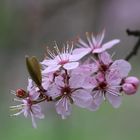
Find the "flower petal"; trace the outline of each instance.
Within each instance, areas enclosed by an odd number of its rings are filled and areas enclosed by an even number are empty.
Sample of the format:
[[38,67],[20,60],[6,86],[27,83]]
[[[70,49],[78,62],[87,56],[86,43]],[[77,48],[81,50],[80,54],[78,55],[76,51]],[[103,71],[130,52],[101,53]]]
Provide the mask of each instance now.
[[106,76],[106,80],[108,84],[109,85],[113,85],[111,86],[115,85],[116,86],[120,84],[122,80],[122,78],[118,70],[116,69],[112,69],[106,74],[105,78]]
[[75,104],[80,107],[84,108],[88,107],[92,100],[92,96],[88,93],[88,91],[81,89],[82,90],[78,90],[72,93],[72,98]]
[[32,79],[28,78],[28,82],[27,91],[29,91],[34,87]]
[[79,62],[70,62],[72,63],[67,63],[63,65],[64,68],[68,70],[74,69],[79,66]]
[[87,108],[91,111],[95,111],[99,109],[99,105],[95,104],[94,100],[92,100],[92,101]]
[[43,69],[42,74],[44,74],[52,72],[59,70],[59,67],[60,69],[61,65],[51,65],[53,66],[48,66],[44,71]]
[[60,99],[56,104],[56,109],[57,113],[61,115],[62,116],[62,120],[63,119],[71,114],[71,106],[70,101],[66,98],[64,97]]
[[70,75],[70,78],[69,83],[71,88],[78,88],[83,87],[84,82],[85,78],[85,77],[79,74],[74,74],[74,73]]
[[33,115],[37,118],[42,119],[44,118],[44,114],[42,113],[41,106],[37,104],[33,105],[32,106],[32,111]]
[[105,65],[109,65],[113,62],[112,61],[110,54],[106,52],[103,52],[99,54],[99,58],[101,62]]
[[98,90],[97,90],[93,92],[92,95],[94,103],[98,106],[101,106],[99,105],[103,102],[104,98],[102,91]]
[[87,64],[81,65],[72,71],[72,73],[77,74],[85,75],[86,72],[86,76],[90,75],[98,71],[98,65],[95,63],[89,63],[91,64]]
[[90,76],[91,77],[86,77],[83,83],[83,88],[88,89],[94,89],[97,85],[98,84],[95,78]]
[[114,63],[110,66],[110,70],[115,69],[119,71],[121,77],[123,78],[127,76],[128,76],[129,71],[130,73],[131,67],[130,63],[129,63],[126,61],[122,59],[114,61]]
[[[88,54],[92,51],[92,49],[88,47],[89,48],[85,48],[81,47],[81,48],[74,49],[73,51],[73,55],[78,55],[78,57],[82,57],[80,59]],[[71,59],[72,61],[72,58]]]
[[111,41],[110,41],[104,44],[103,44],[101,48],[94,49],[93,52],[94,53],[99,53],[103,52],[108,49],[112,48],[112,47],[120,42],[120,40],[116,39]]
[[50,85],[47,91],[47,95],[51,96],[52,98],[53,99],[54,99],[60,96],[61,95],[61,91],[58,86],[59,85],[57,85],[54,83]]
[[37,128],[36,122],[33,114],[31,113],[32,124],[34,128]]
[[115,108],[118,108],[120,106],[121,102],[121,96],[116,96],[109,93],[106,93],[106,97],[108,100],[110,104],[113,104],[111,105]]
[[42,61],[41,64],[46,66],[57,65],[57,61],[52,59],[46,59]]

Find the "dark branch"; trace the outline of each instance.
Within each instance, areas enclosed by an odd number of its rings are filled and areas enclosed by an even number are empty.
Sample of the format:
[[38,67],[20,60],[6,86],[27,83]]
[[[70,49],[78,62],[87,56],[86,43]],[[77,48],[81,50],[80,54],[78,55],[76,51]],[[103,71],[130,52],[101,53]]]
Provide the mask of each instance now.
[[136,30],[137,31],[132,31],[128,29],[126,31],[129,36],[133,36],[140,37],[140,31]]
[[128,35],[132,35],[133,36],[138,37],[138,40],[135,45],[131,52],[126,56],[125,60],[129,61],[135,54],[136,56],[140,47],[140,31],[132,31],[128,29],[126,31]]

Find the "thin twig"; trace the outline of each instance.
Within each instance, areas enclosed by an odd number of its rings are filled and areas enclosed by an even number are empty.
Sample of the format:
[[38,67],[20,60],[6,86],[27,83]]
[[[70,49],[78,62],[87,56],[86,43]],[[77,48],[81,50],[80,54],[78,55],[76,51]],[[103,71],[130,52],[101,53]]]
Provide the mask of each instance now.
[[136,56],[140,47],[140,31],[136,30],[137,31],[132,31],[128,29],[126,31],[129,36],[131,35],[139,38],[138,39],[138,40],[135,45],[131,52],[126,56],[125,60],[129,61],[135,54]]

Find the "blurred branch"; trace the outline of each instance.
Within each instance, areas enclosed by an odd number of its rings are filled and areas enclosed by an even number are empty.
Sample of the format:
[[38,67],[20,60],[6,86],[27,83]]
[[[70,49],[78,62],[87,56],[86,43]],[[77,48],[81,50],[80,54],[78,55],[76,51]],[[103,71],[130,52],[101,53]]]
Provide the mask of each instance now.
[[138,51],[140,48],[140,31],[139,30],[133,31],[132,31],[128,29],[126,31],[129,36],[133,36],[138,37],[138,40],[130,53],[126,56],[125,60],[129,61],[134,55],[137,55]]

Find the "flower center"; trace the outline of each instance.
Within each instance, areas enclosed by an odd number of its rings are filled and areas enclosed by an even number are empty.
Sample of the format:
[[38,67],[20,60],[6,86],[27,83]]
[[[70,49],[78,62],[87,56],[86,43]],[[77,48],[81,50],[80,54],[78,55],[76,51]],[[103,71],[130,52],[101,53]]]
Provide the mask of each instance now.
[[102,83],[98,83],[100,84],[98,85],[100,89],[105,89],[107,87],[107,83],[105,82],[100,82]]
[[69,60],[63,60],[58,63],[61,65],[63,65],[69,62]]
[[71,88],[68,86],[66,86],[62,88],[61,91],[62,95],[70,95],[71,93]]
[[101,64],[100,69],[103,71],[107,71],[108,68],[107,65]]

